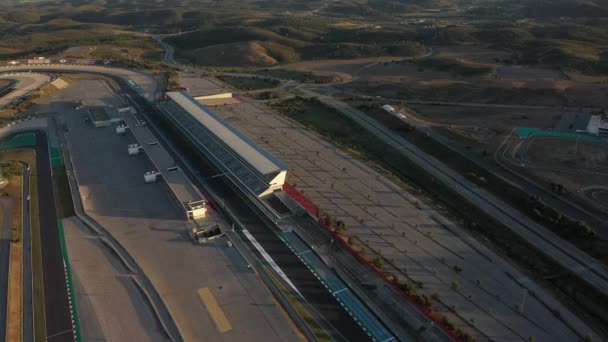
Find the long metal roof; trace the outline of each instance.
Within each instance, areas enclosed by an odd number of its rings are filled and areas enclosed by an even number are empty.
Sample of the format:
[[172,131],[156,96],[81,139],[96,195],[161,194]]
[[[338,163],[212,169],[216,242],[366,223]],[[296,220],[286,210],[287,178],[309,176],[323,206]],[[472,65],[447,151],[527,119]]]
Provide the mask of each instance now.
[[257,195],[267,190],[269,185],[271,175],[262,175],[212,133],[198,120],[174,101],[166,101],[162,106],[167,114],[167,118],[172,121],[193,144],[196,147],[214,161],[221,171],[228,174],[232,174],[251,191]]
[[286,165],[266,151],[256,143],[232,126],[208,108],[200,103],[184,91],[177,92],[168,92],[167,96],[195,118],[213,134],[236,153],[261,174],[265,175],[282,171],[287,170]]

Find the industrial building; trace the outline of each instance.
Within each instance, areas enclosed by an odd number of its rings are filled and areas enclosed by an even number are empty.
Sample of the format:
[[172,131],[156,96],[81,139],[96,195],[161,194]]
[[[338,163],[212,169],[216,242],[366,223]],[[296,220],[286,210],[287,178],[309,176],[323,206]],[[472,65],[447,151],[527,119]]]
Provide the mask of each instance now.
[[598,115],[593,115],[591,116],[587,125],[586,131],[591,134],[596,135],[608,135],[608,114]]
[[208,108],[184,91],[168,92],[162,107],[170,121],[191,141],[193,145],[218,167],[221,172],[229,177],[240,187],[257,197],[263,197],[283,188],[287,172],[287,166]]
[[118,117],[117,112],[109,113],[105,107],[101,106],[91,106],[87,108],[88,115],[94,127],[105,127],[110,126],[114,123],[118,123],[118,122],[122,121],[122,118]]

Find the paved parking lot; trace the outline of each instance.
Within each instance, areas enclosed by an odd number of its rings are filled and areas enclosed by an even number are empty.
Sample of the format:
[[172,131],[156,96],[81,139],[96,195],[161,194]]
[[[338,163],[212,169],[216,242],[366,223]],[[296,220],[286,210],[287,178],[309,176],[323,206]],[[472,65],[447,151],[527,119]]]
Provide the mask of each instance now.
[[[245,103],[236,105],[227,105],[214,108],[217,112],[287,164],[289,168],[288,180],[324,211],[344,220],[348,227],[347,234],[358,237],[368,248],[367,255],[382,255],[385,259],[385,269],[404,278],[421,283],[423,287],[420,291],[437,297],[435,308],[478,340],[526,340],[533,336],[536,340],[575,340],[589,333],[589,328],[550,295],[502,258],[471,236],[457,223],[440,210],[428,206],[418,195],[416,190],[389,180],[363,163],[351,153],[346,153],[324,139],[258,104]],[[524,287],[528,289],[524,303]]]
[[98,238],[92,235],[88,228],[83,225],[77,217],[64,220],[65,235],[72,269],[74,289],[78,306],[82,336],[85,341],[102,340],[112,341],[127,340],[165,341],[165,334],[159,326],[146,301],[130,278],[129,273],[120,262]]
[[[86,80],[53,95],[52,111],[63,114],[61,120],[67,129],[66,135],[86,212],[107,229],[129,252],[145,272],[165,302],[179,329],[186,341],[253,340],[276,341],[294,341],[300,338],[294,327],[271,295],[234,248],[228,248],[224,238],[205,245],[194,245],[185,234],[189,224],[181,218],[180,209],[164,183],[144,184],[143,173],[151,169],[151,164],[144,155],[129,157],[127,151],[127,145],[135,140],[131,135],[117,136],[113,127],[93,128],[90,123],[84,121],[85,111],[74,111],[72,104],[75,99],[82,99],[90,105],[121,105],[120,99],[113,97],[99,81]],[[209,306],[204,305],[198,291],[207,287],[232,327],[227,331],[211,317]],[[201,225],[216,223],[224,224],[213,212]],[[70,252],[70,258],[78,258],[78,254]],[[146,335],[133,340],[147,340]],[[82,278],[87,274],[81,273],[74,276]],[[123,310],[119,305],[114,310]]]

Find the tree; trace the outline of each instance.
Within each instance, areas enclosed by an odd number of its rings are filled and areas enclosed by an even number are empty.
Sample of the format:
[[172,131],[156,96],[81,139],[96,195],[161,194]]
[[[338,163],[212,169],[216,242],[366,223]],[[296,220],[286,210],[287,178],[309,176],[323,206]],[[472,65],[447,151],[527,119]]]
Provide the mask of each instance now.
[[336,233],[341,234],[345,231],[347,227],[343,220],[337,220],[335,224]]
[[381,257],[377,256],[373,261],[374,266],[379,269],[383,269],[384,265],[383,261]]
[[336,223],[333,217],[329,215],[326,214],[324,218],[324,222],[327,227],[330,228],[334,228],[336,224]]

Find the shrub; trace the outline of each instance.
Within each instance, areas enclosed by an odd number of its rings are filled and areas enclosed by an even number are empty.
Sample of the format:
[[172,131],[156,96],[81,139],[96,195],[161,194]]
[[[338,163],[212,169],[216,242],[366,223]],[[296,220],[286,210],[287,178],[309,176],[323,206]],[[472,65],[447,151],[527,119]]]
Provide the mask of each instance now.
[[373,261],[374,266],[378,268],[379,269],[383,269],[384,265],[383,259],[381,257],[377,256]]

